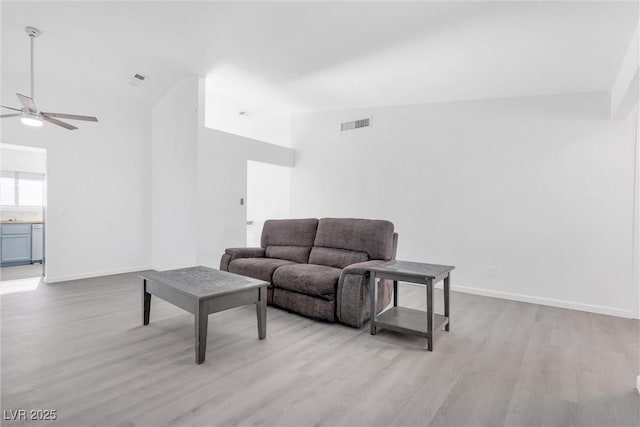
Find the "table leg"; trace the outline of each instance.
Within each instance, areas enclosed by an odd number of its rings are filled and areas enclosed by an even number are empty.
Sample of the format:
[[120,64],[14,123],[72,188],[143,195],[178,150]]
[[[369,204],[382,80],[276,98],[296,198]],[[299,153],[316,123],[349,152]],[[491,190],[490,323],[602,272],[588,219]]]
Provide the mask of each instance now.
[[398,282],[399,281],[395,280],[393,282],[393,306],[396,307],[398,306]]
[[143,278],[142,293],[142,299],[143,305],[142,309],[143,315],[143,325],[149,325],[150,309],[151,294],[146,291],[147,287],[147,280]]
[[431,279],[427,279],[426,284],[427,308],[427,342],[429,351],[433,351],[433,343],[434,333],[433,328],[434,322],[433,299],[433,282]]
[[200,302],[196,302],[196,309],[194,314],[195,332],[195,360],[196,364],[200,364],[204,362],[206,353],[208,318],[208,313],[204,304]]
[[450,329],[451,320],[449,312],[450,294],[450,272],[444,280],[444,286],[443,284],[444,292],[444,315],[449,320],[445,326],[445,331],[449,331]]
[[258,288],[259,297],[256,303],[257,323],[259,340],[266,339],[266,314],[267,308],[266,304],[267,298],[267,287]]
[[375,324],[377,308],[377,289],[375,272],[370,272],[370,287],[369,285],[370,291],[370,331],[371,335],[376,335],[376,328]]

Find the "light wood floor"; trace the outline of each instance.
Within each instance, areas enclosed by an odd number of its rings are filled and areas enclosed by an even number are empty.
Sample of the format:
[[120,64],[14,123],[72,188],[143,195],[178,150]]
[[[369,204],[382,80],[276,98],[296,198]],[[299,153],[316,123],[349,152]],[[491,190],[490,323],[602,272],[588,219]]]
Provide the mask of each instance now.
[[6,267],[0,267],[0,281],[10,281],[23,279],[28,278],[38,277],[43,275],[43,265],[39,263],[23,265],[16,266]]
[[[390,425],[639,426],[640,406],[635,381],[639,367],[639,322],[631,320],[452,292],[452,331],[438,336],[434,352],[424,351],[425,340],[383,331],[371,337],[366,326],[360,330],[315,321],[269,307],[266,341],[258,341],[254,308],[244,307],[210,315],[207,358],[203,365],[194,365],[193,316],[153,297],[150,326],[141,326],[140,280],[133,273],[39,287],[36,291],[1,296],[1,361],[2,409],[56,409],[59,417],[55,422],[17,422],[3,421],[3,425],[111,426],[280,425],[285,426],[328,425],[386,426]],[[425,306],[422,288],[401,285],[399,304],[416,308]]]

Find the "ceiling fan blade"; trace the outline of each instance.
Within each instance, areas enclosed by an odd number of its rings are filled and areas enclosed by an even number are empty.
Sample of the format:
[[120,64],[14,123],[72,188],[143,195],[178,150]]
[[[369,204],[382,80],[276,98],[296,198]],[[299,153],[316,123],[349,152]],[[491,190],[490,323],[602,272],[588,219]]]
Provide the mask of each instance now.
[[51,117],[43,116],[42,115],[43,120],[47,121],[70,130],[74,130],[78,128],[74,126]]
[[17,96],[23,106],[30,111],[35,113],[37,111],[36,108],[35,104],[32,98],[16,93]]
[[6,106],[0,105],[0,107],[16,111],[20,111],[20,112],[23,110],[15,108]]
[[13,117],[21,116],[21,114],[15,113],[11,114],[0,115],[0,118],[4,118]]
[[56,113],[42,112],[41,114],[44,116],[48,117],[68,119],[79,120],[89,121],[94,122],[98,122],[98,118],[91,116],[87,116],[70,114],[60,113]]

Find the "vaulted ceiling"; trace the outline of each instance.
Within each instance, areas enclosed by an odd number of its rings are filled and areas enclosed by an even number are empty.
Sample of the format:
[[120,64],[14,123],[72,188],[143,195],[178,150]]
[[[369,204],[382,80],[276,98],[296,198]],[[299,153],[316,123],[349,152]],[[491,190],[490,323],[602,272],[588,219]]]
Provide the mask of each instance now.
[[[207,75],[216,90],[247,103],[283,113],[336,108],[388,105],[575,92],[609,90],[638,21],[637,2],[281,2],[53,2],[2,2],[2,104],[15,105],[14,92],[28,93],[29,44],[23,28],[28,25],[40,28],[42,35],[36,42],[36,90],[38,102],[60,111],[93,111],[97,108],[149,108],[179,77],[192,73]],[[150,76],[138,89],[127,83],[136,72]]]

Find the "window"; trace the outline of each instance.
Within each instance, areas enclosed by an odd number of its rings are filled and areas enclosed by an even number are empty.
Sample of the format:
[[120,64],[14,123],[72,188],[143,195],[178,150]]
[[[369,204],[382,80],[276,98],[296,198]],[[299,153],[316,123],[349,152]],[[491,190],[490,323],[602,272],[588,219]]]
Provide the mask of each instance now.
[[44,202],[44,174],[36,173],[13,171],[0,171],[0,205],[5,206],[43,206]]

